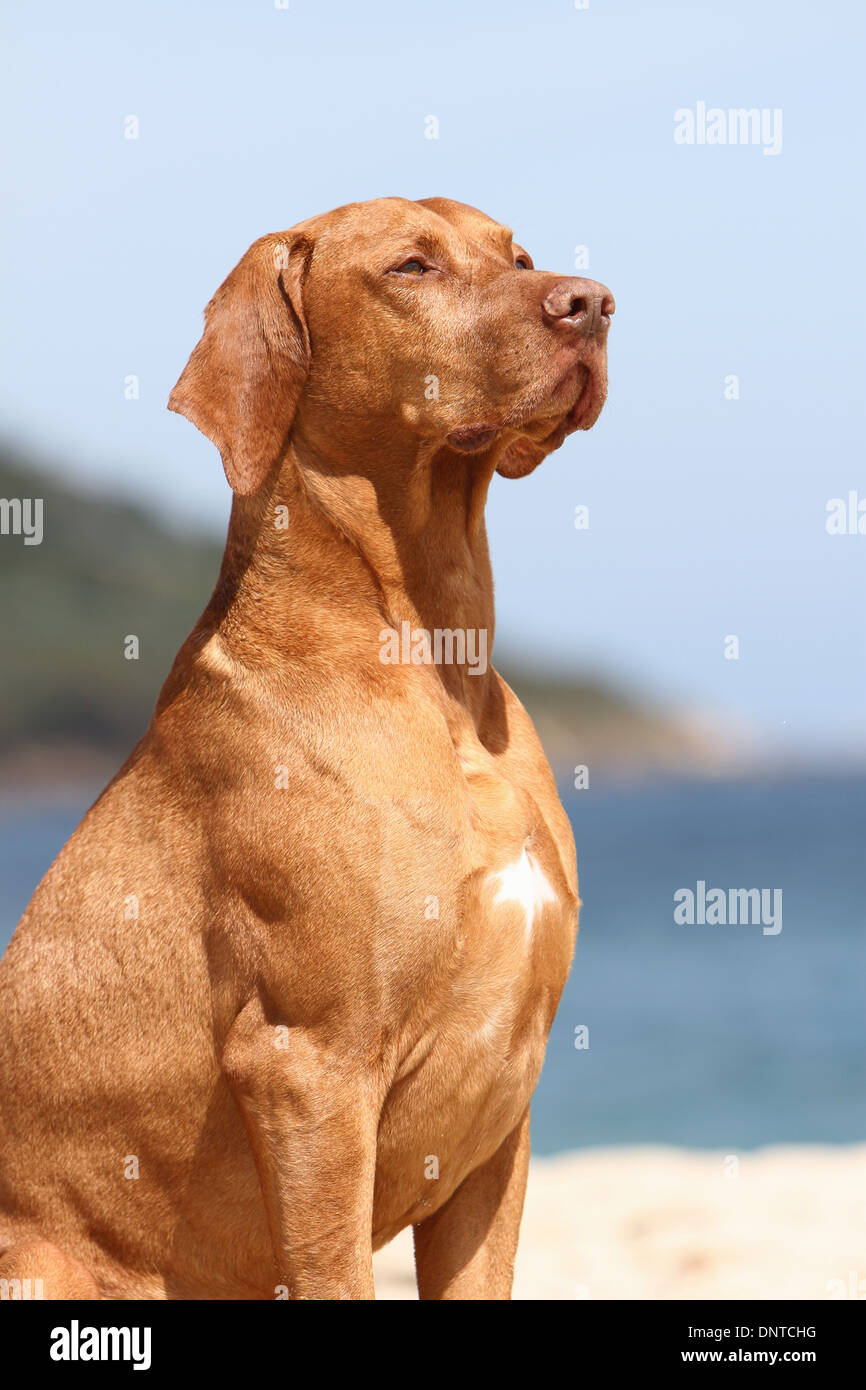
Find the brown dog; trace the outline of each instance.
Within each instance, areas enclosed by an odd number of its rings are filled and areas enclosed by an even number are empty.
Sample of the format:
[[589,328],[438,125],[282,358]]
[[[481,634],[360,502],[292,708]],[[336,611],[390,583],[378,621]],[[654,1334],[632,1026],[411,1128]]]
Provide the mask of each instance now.
[[169,401],[216,443],[235,494],[222,572],[208,608],[176,658],[146,735],[86,817],[37,890],[0,967],[0,1278],[42,1280],[46,1298],[373,1298],[372,1250],[414,1226],[419,1292],[424,1299],[508,1299],[527,1173],[529,1104],[576,939],[578,900],[573,838],[530,718],[485,658],[493,630],[493,594],[483,509],[492,474],[526,475],[571,432],[594,424],[606,395],[606,336],[614,301],[601,284],[537,271],[507,229],[461,203],[391,198],[345,207],[253,244],[209,304],[204,333]]

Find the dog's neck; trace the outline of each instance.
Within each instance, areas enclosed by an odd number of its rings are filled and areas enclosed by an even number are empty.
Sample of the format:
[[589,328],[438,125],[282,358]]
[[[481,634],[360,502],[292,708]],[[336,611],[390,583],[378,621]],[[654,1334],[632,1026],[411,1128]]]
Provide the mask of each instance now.
[[371,440],[364,451],[356,451],[350,460],[325,456],[303,442],[293,443],[259,495],[235,500],[220,582],[209,610],[223,636],[253,633],[257,650],[279,666],[296,646],[306,621],[311,644],[329,627],[337,652],[353,662],[359,660],[358,640],[371,646],[371,660],[383,661],[382,631],[391,628],[398,636],[402,657],[418,633],[459,632],[472,655],[471,664],[436,664],[443,691],[479,724],[487,701],[494,625],[493,587],[483,510],[494,466],[491,460],[408,442],[401,457],[390,440],[385,450]]

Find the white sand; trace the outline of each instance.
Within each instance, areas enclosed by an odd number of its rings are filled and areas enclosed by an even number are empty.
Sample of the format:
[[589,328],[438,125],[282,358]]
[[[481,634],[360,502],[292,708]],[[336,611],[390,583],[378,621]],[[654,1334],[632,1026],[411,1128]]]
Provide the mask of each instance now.
[[[866,1297],[866,1147],[799,1147],[774,1148],[739,1156],[661,1148],[592,1150],[532,1162],[513,1295],[518,1299],[809,1299]],[[388,1299],[416,1298],[411,1235],[406,1232],[375,1257],[377,1297]]]

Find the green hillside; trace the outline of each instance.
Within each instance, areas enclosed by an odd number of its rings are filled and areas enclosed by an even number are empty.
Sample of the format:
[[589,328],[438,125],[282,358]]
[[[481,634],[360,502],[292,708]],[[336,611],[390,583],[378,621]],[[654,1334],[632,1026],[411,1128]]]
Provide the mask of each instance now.
[[[3,658],[0,694],[0,754],[24,742],[66,740],[127,748],[145,729],[157,694],[178,647],[207,602],[216,580],[221,552],[219,541],[175,535],[144,511],[124,503],[71,490],[49,473],[37,471],[4,449],[0,453],[0,497],[43,497],[43,544],[26,546],[21,536],[0,535],[0,636]],[[124,658],[124,638],[132,633],[140,639],[140,659]]]

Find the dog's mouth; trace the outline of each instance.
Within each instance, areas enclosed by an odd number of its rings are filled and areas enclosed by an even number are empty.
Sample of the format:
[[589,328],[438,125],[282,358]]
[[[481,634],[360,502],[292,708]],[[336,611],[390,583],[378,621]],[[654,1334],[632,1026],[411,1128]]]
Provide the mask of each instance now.
[[607,389],[607,378],[604,357],[589,360],[570,366],[553,388],[529,403],[522,403],[500,423],[485,421],[453,429],[447,436],[449,446],[463,453],[481,452],[493,445],[503,429],[518,430],[536,443],[557,447],[570,433],[591,428],[598,418],[604,405]]
[[565,433],[569,434],[578,429],[587,427],[585,422],[592,412],[594,394],[593,379],[593,374],[587,366],[581,365],[577,370],[578,381],[577,386],[577,393],[574,403],[565,417]]
[[578,430],[587,430],[595,424],[602,410],[607,395],[607,377],[604,358],[587,363],[581,363],[576,370],[576,394],[574,400],[564,419],[564,437]]
[[558,447],[566,437],[578,430],[588,430],[598,419],[605,401],[607,384],[603,361],[584,361],[569,369],[547,396],[544,406],[514,422],[535,442]]
[[458,428],[448,433],[447,438],[448,445],[462,453],[471,453],[478,452],[487,448],[492,444],[499,432],[499,427],[486,424],[478,424]]

